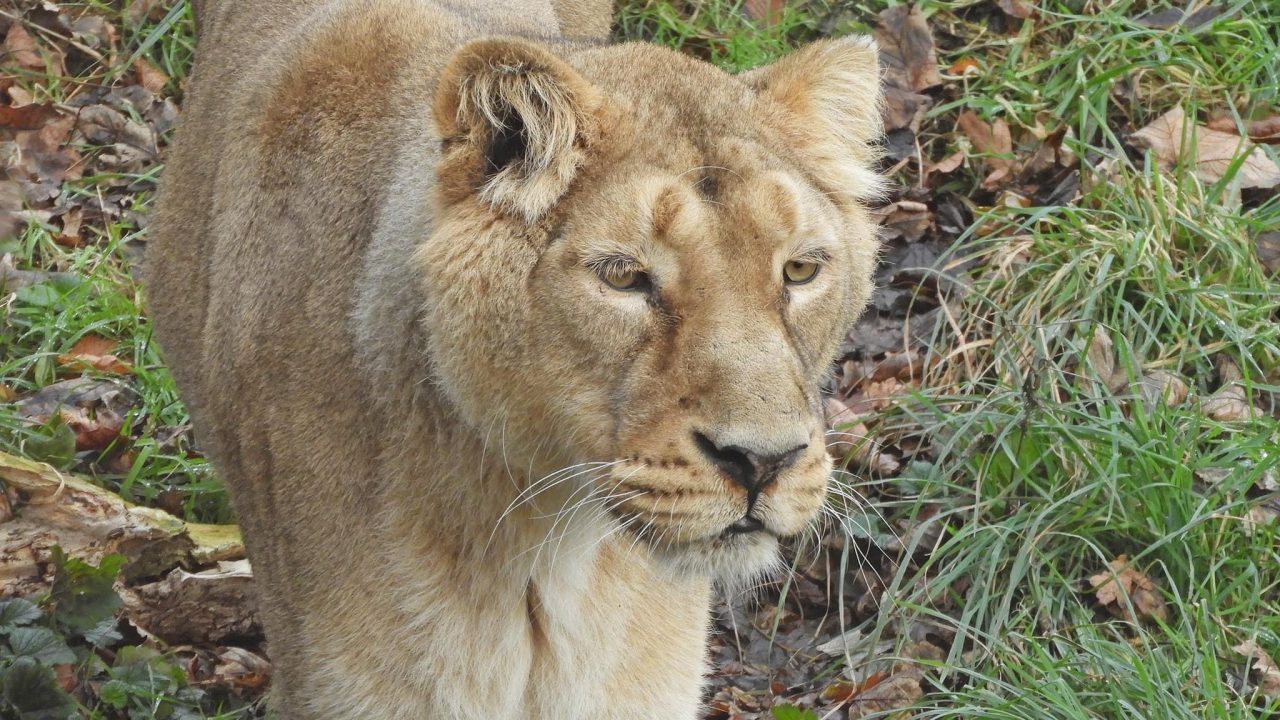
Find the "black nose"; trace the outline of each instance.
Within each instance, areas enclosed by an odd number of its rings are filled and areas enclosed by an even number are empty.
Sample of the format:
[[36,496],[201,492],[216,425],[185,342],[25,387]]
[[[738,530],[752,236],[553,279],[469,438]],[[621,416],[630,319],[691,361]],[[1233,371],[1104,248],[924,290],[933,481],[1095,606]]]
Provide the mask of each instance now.
[[794,463],[808,446],[807,442],[780,453],[760,453],[739,445],[718,445],[705,434],[695,431],[694,436],[695,443],[706,458],[713,464],[728,475],[752,496],[775,480],[779,474]]

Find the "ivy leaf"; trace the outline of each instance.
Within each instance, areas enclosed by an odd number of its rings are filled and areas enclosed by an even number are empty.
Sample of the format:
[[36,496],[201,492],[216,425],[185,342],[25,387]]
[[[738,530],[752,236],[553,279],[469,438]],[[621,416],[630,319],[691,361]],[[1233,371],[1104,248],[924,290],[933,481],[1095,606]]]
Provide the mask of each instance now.
[[76,662],[76,655],[62,638],[51,629],[40,627],[17,627],[9,633],[8,642],[12,653],[18,657],[29,657],[45,665],[56,665]]
[[41,610],[34,604],[24,599],[16,598],[15,599],[0,601],[0,635],[7,634],[16,627],[28,625],[40,619],[42,615]]
[[12,708],[17,709],[20,720],[67,720],[77,714],[78,704],[59,687],[53,670],[28,657],[22,657],[13,662],[10,666],[2,671],[3,697]]
[[55,607],[54,618],[56,623],[70,634],[82,635],[113,616],[123,603],[114,589],[113,584],[127,558],[117,554],[105,556],[97,568],[79,559],[67,557],[59,547],[53,547],[53,558],[56,568],[51,594]]

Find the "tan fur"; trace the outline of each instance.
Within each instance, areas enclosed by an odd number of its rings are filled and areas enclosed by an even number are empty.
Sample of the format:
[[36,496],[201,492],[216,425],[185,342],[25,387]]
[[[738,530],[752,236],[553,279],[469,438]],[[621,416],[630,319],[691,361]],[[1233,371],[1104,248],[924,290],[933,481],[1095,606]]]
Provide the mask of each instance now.
[[[276,676],[272,699],[287,719],[693,718],[697,715],[712,583],[749,581],[775,564],[777,537],[798,533],[814,520],[829,474],[817,390],[841,337],[868,299],[876,243],[861,201],[876,188],[870,148],[877,132],[875,49],[857,40],[824,42],[740,79],[660,47],[557,40],[603,37],[610,9],[600,0],[481,2],[410,0],[206,0],[198,5],[201,38],[183,123],[168,165],[149,252],[151,312],[205,448],[232,491],[255,567]],[[747,511],[747,492],[704,443],[767,455],[791,451],[751,510],[768,531],[724,534]],[[808,285],[783,286],[782,266],[799,257],[820,258],[824,266]],[[653,291],[616,291],[601,278],[631,269],[650,273]]]

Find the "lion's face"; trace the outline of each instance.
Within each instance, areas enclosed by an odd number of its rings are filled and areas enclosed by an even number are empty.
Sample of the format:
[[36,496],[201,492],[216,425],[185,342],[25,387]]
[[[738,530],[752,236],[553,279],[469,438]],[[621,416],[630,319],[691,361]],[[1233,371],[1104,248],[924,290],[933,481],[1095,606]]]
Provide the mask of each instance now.
[[[680,567],[727,577],[755,574],[774,560],[778,538],[803,531],[822,507],[830,468],[818,389],[841,338],[868,300],[875,252],[874,231],[856,197],[870,189],[865,145],[835,146],[819,132],[788,132],[786,125],[806,118],[786,103],[800,97],[812,113],[820,102],[795,87],[804,57],[743,80],[649,47],[624,46],[579,57],[580,72],[550,90],[535,73],[570,73],[545,56],[519,59],[538,108],[566,99],[569,115],[540,120],[518,115],[523,97],[493,109],[481,105],[487,98],[454,98],[441,129],[462,135],[442,164],[440,225],[421,253],[430,302],[426,319],[440,384],[472,426],[488,434],[500,422],[505,464],[530,469],[529,483],[564,478],[578,492],[622,532]],[[538,148],[535,134],[561,132],[568,123],[570,141],[561,148]],[[861,71],[876,79],[864,45],[849,44]],[[487,56],[487,67],[512,67],[512,58]],[[468,102],[481,119],[479,131],[465,120]],[[572,156],[567,168],[556,166],[556,153]],[[586,468],[578,473],[547,474],[563,467]],[[860,100],[874,109],[874,93]]]

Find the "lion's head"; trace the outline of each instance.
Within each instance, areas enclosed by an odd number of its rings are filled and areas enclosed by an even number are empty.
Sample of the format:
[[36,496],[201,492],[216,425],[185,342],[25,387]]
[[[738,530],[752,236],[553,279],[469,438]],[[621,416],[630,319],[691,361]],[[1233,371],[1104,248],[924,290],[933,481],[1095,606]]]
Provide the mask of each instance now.
[[565,480],[633,538],[679,566],[735,578],[758,572],[776,557],[777,538],[801,532],[823,503],[830,468],[818,390],[840,341],[868,300],[877,245],[863,202],[878,190],[871,144],[879,134],[876,48],[862,39],[816,43],[770,66],[737,77],[656,46],[626,45],[555,52],[532,42],[500,39],[474,42],[459,50],[443,74],[434,106],[444,154],[439,168],[434,231],[417,256],[425,275],[430,359],[440,387],[469,427],[501,439],[503,462],[524,472],[530,483]]

